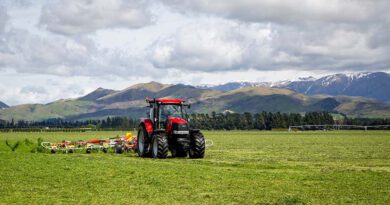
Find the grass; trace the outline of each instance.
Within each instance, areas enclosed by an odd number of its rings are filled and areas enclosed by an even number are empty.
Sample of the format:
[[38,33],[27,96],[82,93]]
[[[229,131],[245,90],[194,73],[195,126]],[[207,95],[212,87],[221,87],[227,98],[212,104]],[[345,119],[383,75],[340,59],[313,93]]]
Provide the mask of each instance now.
[[[122,155],[95,153],[89,155],[80,153],[64,154],[29,153],[34,145],[25,142],[25,138],[35,143],[38,137],[53,141],[108,137],[123,133],[119,132],[53,133],[0,133],[0,204],[154,204],[387,204],[390,200],[390,133],[381,131],[307,132],[288,133],[284,132],[205,132],[205,137],[214,141],[214,146],[207,149],[205,159],[196,160],[188,159],[171,159],[159,160],[138,158],[133,154]],[[6,138],[12,144],[22,140],[21,145],[13,153],[5,143]]]

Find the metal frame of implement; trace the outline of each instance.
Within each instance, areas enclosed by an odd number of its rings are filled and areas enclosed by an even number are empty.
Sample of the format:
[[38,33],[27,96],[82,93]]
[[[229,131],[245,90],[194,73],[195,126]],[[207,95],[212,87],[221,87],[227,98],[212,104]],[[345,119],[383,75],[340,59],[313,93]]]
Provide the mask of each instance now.
[[137,138],[133,137],[131,133],[127,133],[126,136],[117,137],[106,139],[95,139],[83,141],[84,140],[74,141],[50,142],[42,142],[41,145],[44,149],[48,150],[52,153],[56,153],[57,151],[61,151],[65,153],[72,153],[77,150],[84,150],[88,153],[90,153],[94,150],[103,151],[105,154],[110,149],[114,149],[114,152],[118,153],[122,153],[124,151],[135,151],[137,147]]

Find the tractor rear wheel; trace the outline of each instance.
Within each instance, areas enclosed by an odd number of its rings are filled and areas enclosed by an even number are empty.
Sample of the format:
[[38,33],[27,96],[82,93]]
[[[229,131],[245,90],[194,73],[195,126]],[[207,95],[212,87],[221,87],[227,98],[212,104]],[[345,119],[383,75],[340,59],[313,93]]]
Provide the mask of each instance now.
[[205,140],[203,135],[201,132],[197,132],[199,133],[196,133],[191,136],[190,148],[189,155],[190,153],[190,158],[204,158],[205,150]]
[[146,142],[146,137],[148,134],[145,128],[141,124],[138,129],[137,140],[137,152],[139,157],[147,157],[149,156],[149,152],[148,148],[149,148],[148,144]]
[[163,133],[158,133],[160,134],[156,134],[153,138],[152,147],[152,157],[155,158],[167,158],[168,152],[168,140],[165,134]]

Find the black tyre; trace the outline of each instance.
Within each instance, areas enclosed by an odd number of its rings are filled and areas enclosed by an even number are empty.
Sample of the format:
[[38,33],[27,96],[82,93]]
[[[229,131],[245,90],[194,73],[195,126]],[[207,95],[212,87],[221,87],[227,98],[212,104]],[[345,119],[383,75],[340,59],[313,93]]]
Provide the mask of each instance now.
[[101,150],[105,153],[109,152],[108,151],[108,148],[104,148]]
[[152,146],[152,157],[155,158],[167,158],[168,152],[168,140],[165,134],[163,133],[159,133],[161,134],[157,134],[153,137]]
[[56,152],[56,150],[55,149],[51,149],[51,154],[55,154]]
[[148,145],[147,140],[146,142],[148,134],[145,128],[141,124],[138,129],[137,140],[137,148],[138,146],[137,152],[139,157],[146,157],[150,156],[149,147],[149,143]]
[[87,154],[89,154],[93,151],[92,150],[91,148],[87,148],[86,151]]
[[118,154],[122,154],[124,150],[122,146],[123,145],[115,145],[114,150],[114,152]]
[[69,153],[73,153],[74,152],[73,149],[69,149],[68,152]]
[[205,150],[205,140],[203,135],[201,132],[197,132],[199,133],[196,133],[191,136],[190,149],[189,154],[191,159],[192,158],[204,158]]

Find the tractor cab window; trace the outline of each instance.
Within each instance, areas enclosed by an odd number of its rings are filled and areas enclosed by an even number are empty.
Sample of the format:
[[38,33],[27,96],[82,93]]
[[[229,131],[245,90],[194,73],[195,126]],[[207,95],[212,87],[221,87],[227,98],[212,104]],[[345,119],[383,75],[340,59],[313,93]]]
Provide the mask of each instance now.
[[149,119],[154,119],[154,115],[153,110],[155,109],[151,108],[150,107],[149,114]]
[[169,117],[178,117],[182,118],[182,111],[181,106],[177,105],[160,105],[160,122],[165,122],[168,118]]

